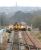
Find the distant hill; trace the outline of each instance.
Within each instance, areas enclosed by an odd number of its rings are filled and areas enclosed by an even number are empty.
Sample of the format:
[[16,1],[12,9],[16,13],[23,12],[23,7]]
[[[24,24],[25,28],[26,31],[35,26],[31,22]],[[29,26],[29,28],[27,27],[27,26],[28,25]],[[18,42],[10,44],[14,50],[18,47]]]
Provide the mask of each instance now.
[[31,23],[30,20],[31,20],[33,16],[32,17],[32,13],[25,13],[21,11],[19,11],[15,13],[16,14],[12,16],[11,19],[12,22],[17,22],[15,21],[19,22],[22,21],[26,22]]

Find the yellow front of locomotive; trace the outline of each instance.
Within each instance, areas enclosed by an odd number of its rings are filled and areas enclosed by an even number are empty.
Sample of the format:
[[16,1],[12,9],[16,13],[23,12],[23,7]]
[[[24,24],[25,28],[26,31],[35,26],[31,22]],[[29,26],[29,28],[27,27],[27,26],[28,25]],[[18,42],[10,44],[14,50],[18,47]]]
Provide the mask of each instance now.
[[14,30],[21,31],[25,31],[26,30],[26,26],[20,23],[16,23],[14,26]]
[[20,30],[20,24],[18,23],[17,22],[14,26],[14,30]]
[[22,25],[21,24],[21,29],[22,31],[26,31],[26,26]]

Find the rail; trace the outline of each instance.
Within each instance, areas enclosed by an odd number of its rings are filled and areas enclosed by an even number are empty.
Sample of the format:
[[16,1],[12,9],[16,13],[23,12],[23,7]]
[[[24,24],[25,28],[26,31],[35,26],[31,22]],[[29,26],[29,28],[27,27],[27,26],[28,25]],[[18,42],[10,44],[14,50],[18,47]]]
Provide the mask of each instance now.
[[[35,49],[35,50],[41,50],[41,48],[37,48],[35,44],[32,40],[26,31],[22,31],[22,32],[20,31],[20,32],[14,32],[14,39],[13,39],[13,42],[9,42],[9,43],[12,43],[12,50],[23,50],[21,49],[21,46],[24,46],[25,47],[25,49],[31,50],[32,49],[32,50]],[[20,33],[22,35],[22,38],[24,40],[24,42],[19,42],[19,38],[18,37],[19,37],[18,34]],[[21,32],[21,33],[20,32]],[[24,43],[25,42],[25,43]]]

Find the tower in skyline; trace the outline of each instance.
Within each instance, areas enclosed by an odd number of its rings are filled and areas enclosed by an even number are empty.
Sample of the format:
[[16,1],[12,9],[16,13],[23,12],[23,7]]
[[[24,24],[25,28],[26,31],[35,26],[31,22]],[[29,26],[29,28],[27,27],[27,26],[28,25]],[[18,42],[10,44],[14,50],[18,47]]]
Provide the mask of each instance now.
[[16,8],[17,6],[17,0],[16,2]]
[[16,4],[15,7],[17,11],[18,9],[18,5],[16,0]]
[[15,7],[17,8],[18,7],[17,0],[16,3]]

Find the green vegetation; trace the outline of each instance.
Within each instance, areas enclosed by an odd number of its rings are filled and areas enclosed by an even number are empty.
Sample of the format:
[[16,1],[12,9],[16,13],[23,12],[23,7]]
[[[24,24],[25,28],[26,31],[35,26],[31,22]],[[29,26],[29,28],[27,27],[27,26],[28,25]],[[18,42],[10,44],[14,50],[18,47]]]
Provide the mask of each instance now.
[[30,33],[33,35],[33,36],[41,41],[41,32],[39,31],[34,31]]
[[35,28],[39,28],[39,31],[41,31],[41,16],[36,16],[38,17],[34,17],[32,21],[33,27]]

